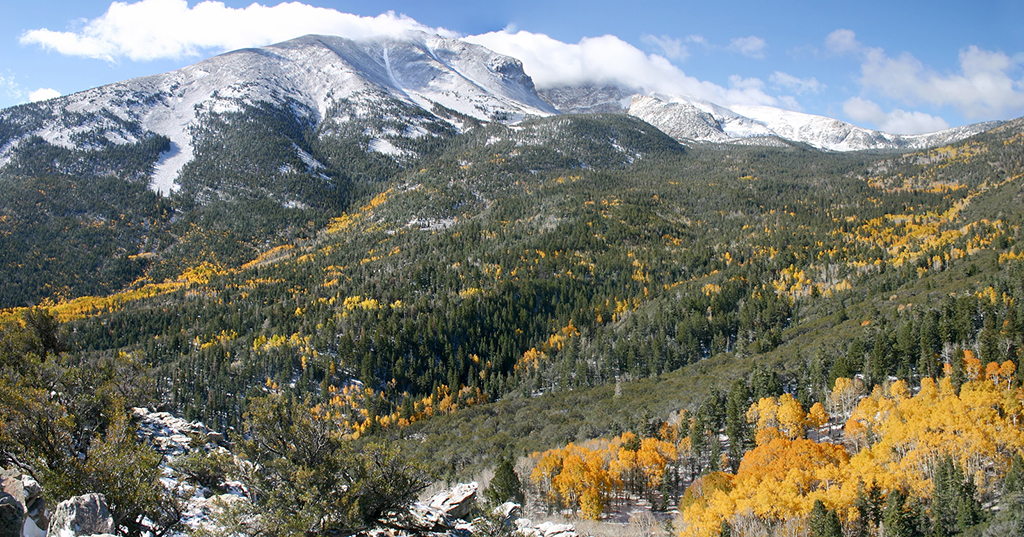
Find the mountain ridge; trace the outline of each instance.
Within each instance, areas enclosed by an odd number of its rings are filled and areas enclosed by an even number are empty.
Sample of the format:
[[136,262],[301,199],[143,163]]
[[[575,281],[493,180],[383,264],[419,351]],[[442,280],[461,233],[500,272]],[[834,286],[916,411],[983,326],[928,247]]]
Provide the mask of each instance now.
[[763,105],[737,105],[723,106],[691,96],[644,93],[641,89],[607,85],[553,88],[540,91],[561,113],[587,113],[592,110],[633,115],[650,123],[683,143],[712,143],[777,146],[786,142],[803,143],[820,150],[845,152],[870,150],[891,151],[924,149],[955,142],[1001,125],[1003,121],[990,121],[960,126],[929,133],[910,135],[894,134],[860,127],[832,118]]
[[[194,156],[191,134],[207,114],[239,111],[242,105],[265,102],[290,108],[297,117],[310,119],[315,125],[326,121],[339,100],[362,96],[357,113],[385,100],[404,102],[430,111],[436,105],[482,120],[512,121],[531,115],[549,115],[556,111],[534,94],[532,80],[523,72],[521,62],[466,42],[411,32],[403,38],[361,41],[329,36],[305,36],[266,47],[228,52],[172,72],[120,82],[39,103],[11,108],[0,113],[0,120],[15,126],[0,141],[0,166],[8,163],[21,138],[36,134],[50,143],[74,148],[89,147],[82,139],[96,146],[137,140],[143,131],[169,136],[172,148],[154,167],[153,189],[169,194],[180,171]],[[34,126],[18,119],[17,112],[34,108],[41,117]],[[427,133],[414,128],[408,133],[397,133],[411,138]],[[66,116],[83,117],[80,124],[68,124]]]
[[[150,187],[165,195],[180,187],[181,172],[195,157],[194,133],[213,115],[240,111],[245,107],[267,102],[326,134],[335,133],[324,124],[362,122],[368,117],[390,124],[387,128],[363,127],[362,149],[399,163],[417,152],[406,141],[466,127],[465,121],[450,112],[475,120],[516,123],[528,117],[568,113],[627,113],[654,125],[683,143],[701,142],[779,146],[796,142],[829,151],[921,149],[953,142],[1000,124],[992,121],[923,135],[895,135],[857,127],[837,120],[770,107],[752,106],[725,107],[693,97],[650,94],[616,85],[549,88],[538,92],[521,61],[463,41],[409,31],[402,36],[355,40],[335,36],[309,35],[263,47],[231,51],[171,72],[128,80],[41,102],[0,110],[0,168],[10,162],[29,135],[68,149],[91,149],[136,142],[151,134],[169,137],[171,146],[155,162]],[[297,145],[296,153],[310,173],[325,166]]]

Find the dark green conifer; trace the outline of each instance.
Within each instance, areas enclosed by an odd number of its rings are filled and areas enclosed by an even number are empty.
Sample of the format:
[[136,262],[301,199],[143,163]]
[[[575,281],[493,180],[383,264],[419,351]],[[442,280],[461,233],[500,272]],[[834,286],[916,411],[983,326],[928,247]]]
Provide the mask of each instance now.
[[816,500],[809,516],[810,533],[811,537],[843,537],[843,531],[838,516],[835,511],[826,508],[820,500]]
[[521,482],[516,472],[510,459],[502,457],[499,461],[494,474],[487,488],[484,492],[485,498],[493,505],[499,505],[503,503],[511,501],[521,505],[525,502],[525,498]]

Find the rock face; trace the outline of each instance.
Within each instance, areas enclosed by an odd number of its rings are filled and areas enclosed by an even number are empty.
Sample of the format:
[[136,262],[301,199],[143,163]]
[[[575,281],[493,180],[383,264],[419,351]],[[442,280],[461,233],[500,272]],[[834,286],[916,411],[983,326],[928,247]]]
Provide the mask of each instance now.
[[[475,506],[476,493],[479,487],[476,482],[466,484],[457,484],[452,489],[440,492],[425,501],[414,504],[407,519],[396,520],[396,526],[406,529],[400,535],[416,535],[424,533],[443,533],[451,535],[475,534],[481,519],[476,519],[472,522],[465,521]],[[574,525],[549,522],[535,524],[530,519],[521,518],[522,506],[513,502],[507,502],[496,507],[494,512],[504,523],[520,535],[528,537],[578,537]]]
[[100,494],[91,493],[69,499],[59,503],[51,519],[47,534],[56,537],[87,536],[101,534],[112,534],[115,530],[115,525],[104,496]]
[[155,450],[164,455],[172,456],[179,455],[188,451],[192,448],[192,440],[195,436],[206,442],[218,443],[223,442],[224,438],[223,434],[211,430],[201,422],[190,422],[174,416],[167,412],[152,412],[144,408],[133,408],[133,416],[138,422],[138,434],[152,445]]
[[545,89],[538,92],[543,99],[554,106],[561,113],[573,114],[588,113],[625,113],[632,95],[641,92],[635,89],[627,89],[614,85],[584,85]]
[[21,504],[11,494],[4,492],[0,492],[0,537],[21,537],[25,522],[25,511]]
[[468,524],[462,519],[467,517],[475,504],[476,493],[478,489],[478,484],[474,482],[466,484],[457,484],[452,489],[439,492],[424,502],[417,502],[410,509],[407,520],[397,521],[399,526],[404,526],[413,530],[431,532],[441,532],[461,528]]
[[430,498],[427,502],[427,507],[432,510],[440,511],[450,517],[462,519],[468,515],[474,504],[478,487],[477,482],[472,482],[467,484],[457,484],[450,490],[441,492]]
[[0,490],[10,496],[23,511],[23,522],[24,526],[23,533],[18,533],[27,537],[33,537],[42,533],[38,528],[47,528],[49,521],[46,506],[39,483],[30,476],[22,474],[20,470],[15,469],[11,470],[0,469]]

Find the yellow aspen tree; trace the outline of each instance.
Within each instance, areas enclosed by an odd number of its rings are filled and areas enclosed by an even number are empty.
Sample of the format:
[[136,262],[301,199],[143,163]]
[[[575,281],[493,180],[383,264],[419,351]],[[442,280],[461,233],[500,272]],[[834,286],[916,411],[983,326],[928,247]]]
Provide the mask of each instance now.
[[781,395],[778,399],[778,406],[777,417],[780,431],[783,436],[791,440],[804,437],[806,428],[806,414],[798,401],[791,395],[787,393]]
[[1006,381],[1006,387],[1008,391],[1011,387],[1013,378],[1016,371],[1016,367],[1014,363],[1010,360],[1005,360],[1000,366],[999,373],[1000,377]]
[[1000,364],[994,361],[992,361],[986,365],[985,372],[985,378],[991,381],[993,385],[998,386],[1001,380],[1000,375]]
[[[807,424],[815,429],[818,434],[822,427],[829,423],[829,415],[825,410],[824,406],[820,402],[816,402],[809,410],[806,418]],[[827,434],[831,435],[831,427]]]

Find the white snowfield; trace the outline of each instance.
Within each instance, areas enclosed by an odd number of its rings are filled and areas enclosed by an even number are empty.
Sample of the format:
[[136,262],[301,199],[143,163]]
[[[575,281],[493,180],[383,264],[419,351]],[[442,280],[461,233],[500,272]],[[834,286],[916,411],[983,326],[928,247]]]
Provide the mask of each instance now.
[[[30,105],[45,113],[41,122],[12,140],[0,141],[0,167],[10,161],[13,150],[32,134],[67,148],[85,148],[88,136],[115,144],[132,143],[152,132],[169,137],[172,146],[156,163],[150,186],[164,195],[176,189],[180,171],[194,156],[193,134],[208,114],[241,110],[243,106],[264,103],[287,108],[310,124],[333,127],[382,113],[406,126],[402,132],[364,132],[372,138],[367,149],[400,159],[406,154],[385,137],[402,136],[412,138],[430,135],[424,124],[442,121],[461,131],[464,120],[438,107],[481,120],[513,124],[531,116],[547,116],[559,113],[540,97],[520,61],[462,41],[413,31],[406,35],[355,41],[339,37],[310,35],[266,47],[233,51],[169,73],[125,81]],[[930,134],[907,136],[868,130],[833,119],[762,106],[735,106],[730,109],[687,96],[633,95],[626,89],[579,87],[559,90],[559,107],[564,110],[621,110],[650,123],[680,141],[781,145],[786,140],[832,151],[876,149],[916,149],[949,143],[991,128],[995,123],[971,125]],[[296,146],[294,150],[311,171],[323,166]],[[18,120],[13,108],[0,111],[0,119]],[[343,110],[337,105],[344,100],[348,104]]]
[[835,119],[766,106],[738,105],[727,108],[688,96],[653,95],[634,95],[627,112],[655,126],[680,141],[727,143],[761,143],[765,145],[778,145],[779,139],[806,144],[822,150],[842,152],[868,150],[916,150],[955,142],[994,127],[998,122],[978,123],[927,134],[911,135],[893,134],[862,128]]

